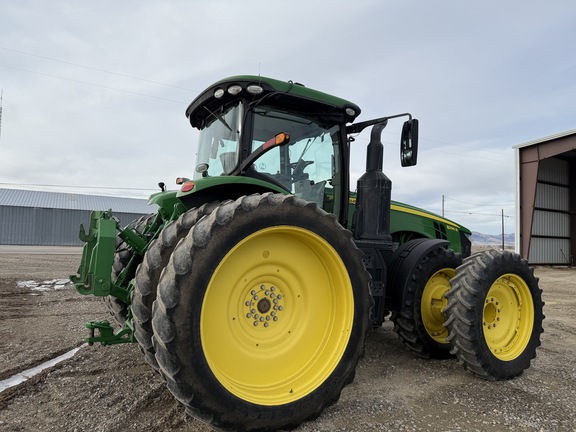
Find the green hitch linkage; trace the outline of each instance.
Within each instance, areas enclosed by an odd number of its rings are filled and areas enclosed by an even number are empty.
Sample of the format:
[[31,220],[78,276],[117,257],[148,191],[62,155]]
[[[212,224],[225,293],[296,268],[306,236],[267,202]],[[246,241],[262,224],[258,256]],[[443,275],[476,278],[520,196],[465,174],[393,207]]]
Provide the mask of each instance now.
[[[89,346],[99,342],[103,345],[111,345],[125,343],[131,343],[136,342],[133,331],[129,326],[126,326],[115,333],[113,328],[107,320],[102,320],[98,321],[91,321],[86,323],[86,328],[90,329],[90,336],[86,340]],[[98,334],[95,334],[97,330]]]

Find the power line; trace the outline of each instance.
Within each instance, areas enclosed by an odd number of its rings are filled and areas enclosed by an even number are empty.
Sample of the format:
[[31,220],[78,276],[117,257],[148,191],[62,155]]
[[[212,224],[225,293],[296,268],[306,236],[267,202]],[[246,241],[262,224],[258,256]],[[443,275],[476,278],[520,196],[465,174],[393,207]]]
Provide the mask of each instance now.
[[30,70],[13,66],[5,65],[0,64],[0,67],[8,68],[16,70],[24,71],[30,73],[46,76],[59,79],[73,82],[92,86],[126,93],[136,95],[152,98],[165,101],[181,104],[185,104],[189,102],[187,102],[170,99],[146,94],[128,90],[107,86],[75,79],[68,78],[50,74]]
[[[445,195],[443,195],[443,197],[451,200],[457,202],[473,206],[478,207],[502,207],[502,204],[491,205],[477,204],[461,201]],[[505,205],[509,205],[514,202],[512,201]]]
[[[508,156],[510,154],[502,151],[498,151],[482,149],[476,147],[472,145],[457,144],[430,138],[426,137],[421,139],[423,140],[442,144],[443,146],[447,146],[460,147],[469,150],[479,151],[489,153],[491,153],[503,156]],[[384,131],[382,132],[384,133],[398,135],[392,132]],[[433,149],[437,150],[437,147],[427,147]]]
[[99,68],[94,67],[71,62],[46,56],[30,53],[14,49],[4,47],[0,46],[0,49],[17,53],[38,58],[40,58],[56,62],[70,65],[100,72],[146,82],[154,84],[178,89],[190,92],[197,93],[195,90],[156,81],[130,75],[114,72]]
[[[478,213],[469,211],[461,210],[463,211],[455,210],[446,210],[446,213],[456,213],[465,214],[473,216],[496,216],[501,217],[501,214],[487,213]],[[505,218],[514,218],[514,216],[512,216],[504,215]],[[438,212],[440,210],[431,210],[434,212]]]
[[[503,164],[510,165],[514,161],[506,161],[497,159],[493,159],[479,156],[468,153],[463,153],[451,152],[443,150],[440,150],[436,148],[432,148],[420,147],[419,152],[437,152],[455,155],[476,159],[480,159],[484,160]],[[482,151],[483,150],[473,149],[472,150]]]
[[[479,151],[485,151],[483,150],[466,147],[469,151],[466,153],[451,152],[432,147],[425,147],[420,145],[419,150],[420,153],[436,152],[454,155],[461,157],[473,158],[474,160],[480,159],[501,164],[510,165],[514,160],[507,161],[500,159],[496,159],[474,155],[470,153],[470,150]],[[390,145],[395,145],[398,143],[387,141],[383,141],[383,144]],[[426,140],[423,137],[422,140]],[[502,152],[498,154],[503,154]]]

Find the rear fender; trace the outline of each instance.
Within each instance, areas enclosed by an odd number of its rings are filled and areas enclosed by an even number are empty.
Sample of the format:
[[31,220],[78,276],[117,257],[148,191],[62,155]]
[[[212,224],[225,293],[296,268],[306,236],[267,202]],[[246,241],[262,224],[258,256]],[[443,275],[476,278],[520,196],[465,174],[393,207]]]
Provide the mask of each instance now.
[[262,194],[268,192],[288,194],[288,191],[270,182],[249,177],[237,176],[221,176],[217,177],[207,177],[187,182],[187,186],[192,188],[188,191],[177,191],[176,196],[183,204],[187,209],[198,207],[208,202],[217,201],[234,200],[245,195],[249,195],[257,193]]
[[159,213],[163,220],[176,220],[180,215],[188,210],[188,209],[177,196],[180,191],[162,191],[164,192],[159,192],[150,196],[148,204],[155,204],[159,206]]
[[388,311],[400,311],[405,300],[405,295],[412,273],[425,256],[433,250],[439,248],[445,248],[449,246],[450,242],[446,240],[422,238],[408,241],[399,247],[394,253],[391,259],[388,275],[388,286],[386,292],[385,306]]

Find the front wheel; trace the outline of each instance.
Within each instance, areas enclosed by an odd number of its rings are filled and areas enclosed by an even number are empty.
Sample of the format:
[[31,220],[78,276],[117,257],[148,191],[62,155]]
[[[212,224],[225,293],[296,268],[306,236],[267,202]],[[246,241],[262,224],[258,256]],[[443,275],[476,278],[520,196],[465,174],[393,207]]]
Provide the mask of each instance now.
[[175,250],[161,278],[153,315],[156,357],[171,391],[193,414],[219,428],[249,430],[292,429],[303,421],[318,416],[323,408],[337,401],[343,387],[351,381],[368,332],[370,311],[369,278],[350,233],[339,225],[334,216],[324,212],[317,205],[289,196],[273,194],[243,197],[234,202],[225,203],[197,223]]
[[451,351],[467,369],[482,378],[489,380],[505,380],[519,375],[530,366],[530,362],[536,355],[536,349],[540,344],[540,336],[542,332],[543,310],[542,291],[538,285],[538,279],[534,277],[533,271],[519,255],[504,251],[490,250],[473,255],[465,260],[463,265],[456,270],[456,275],[451,281],[451,288],[446,295],[448,304],[445,310]]

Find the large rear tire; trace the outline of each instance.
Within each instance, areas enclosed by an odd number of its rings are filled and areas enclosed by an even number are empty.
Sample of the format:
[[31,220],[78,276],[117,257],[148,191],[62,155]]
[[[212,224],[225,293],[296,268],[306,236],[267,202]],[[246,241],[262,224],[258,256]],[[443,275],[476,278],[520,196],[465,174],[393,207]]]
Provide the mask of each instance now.
[[323,409],[337,400],[343,387],[352,380],[370,326],[369,319],[372,302],[369,292],[370,279],[349,231],[340,226],[334,216],[325,212],[316,205],[289,195],[266,194],[244,197],[221,205],[210,215],[200,220],[177,246],[160,280],[157,299],[153,307],[153,325],[156,356],[169,389],[186,407],[191,414],[216,427],[231,430],[265,430],[292,429],[303,421],[317,417]]
[[443,324],[446,320],[443,310],[447,303],[445,296],[450,287],[450,279],[454,277],[457,267],[462,264],[462,258],[451,250],[440,247],[429,252],[417,265],[408,279],[409,283],[404,298],[404,304],[401,310],[393,313],[391,318],[394,323],[394,330],[400,337],[405,345],[419,356],[426,358],[447,358],[450,354],[450,345],[448,341],[448,331]]
[[218,206],[219,202],[205,204],[198,208],[194,208],[181,215],[177,220],[170,223],[163,229],[157,239],[153,240],[147,250],[142,263],[137,269],[131,307],[133,315],[134,334],[148,364],[156,370],[160,370],[155,357],[155,352],[152,341],[153,334],[152,323],[152,306],[157,294],[157,286],[162,272],[168,263],[173,250],[181,239],[185,237],[198,220],[210,213]]
[[[115,252],[112,270],[112,281],[116,281],[119,275],[129,263],[133,256],[135,251],[117,235],[116,239]],[[106,296],[104,299],[110,312],[120,326],[124,326],[127,318],[129,305],[113,296]],[[128,224],[126,228],[134,228],[138,233],[142,234],[145,230],[154,220],[155,214],[151,214],[142,216]],[[130,281],[134,276],[136,266],[133,266],[132,271],[127,275],[125,280]]]
[[467,370],[482,378],[489,380],[506,380],[519,375],[530,366],[530,362],[536,355],[536,349],[540,344],[540,336],[542,332],[543,310],[542,292],[532,269],[519,255],[504,251],[491,250],[471,255],[456,272],[456,276],[451,280],[451,288],[446,295],[448,302],[445,312],[448,318],[445,324],[450,333],[449,340],[451,350]]

